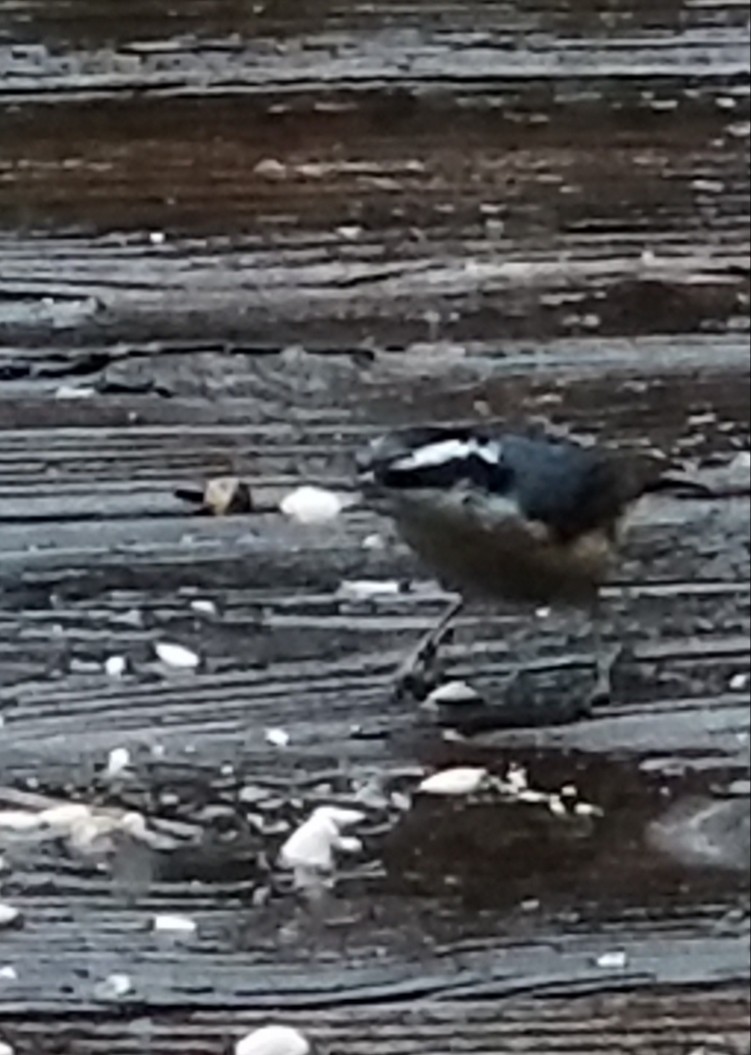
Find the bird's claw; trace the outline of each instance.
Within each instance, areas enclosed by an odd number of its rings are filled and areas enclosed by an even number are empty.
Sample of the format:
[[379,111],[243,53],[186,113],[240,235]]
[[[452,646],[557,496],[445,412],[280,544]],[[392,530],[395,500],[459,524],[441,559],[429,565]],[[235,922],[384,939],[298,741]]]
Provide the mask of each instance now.
[[607,656],[602,657],[598,660],[596,668],[596,681],[586,700],[583,710],[584,715],[588,715],[597,707],[606,706],[613,701],[613,670],[623,655],[624,647],[619,645],[611,649]]
[[427,697],[440,681],[440,674],[437,668],[437,648],[431,643],[413,654],[399,667],[394,680],[393,690],[395,698],[399,701],[407,699],[414,701],[421,702]]

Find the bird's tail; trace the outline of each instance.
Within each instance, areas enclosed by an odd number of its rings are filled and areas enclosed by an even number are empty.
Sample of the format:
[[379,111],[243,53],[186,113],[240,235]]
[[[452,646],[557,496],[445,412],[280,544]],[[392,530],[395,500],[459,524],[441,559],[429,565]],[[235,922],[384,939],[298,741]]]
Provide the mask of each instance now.
[[696,480],[671,473],[664,473],[642,483],[641,494],[647,494],[668,492],[678,497],[693,498],[713,498],[717,496],[715,490],[706,484]]

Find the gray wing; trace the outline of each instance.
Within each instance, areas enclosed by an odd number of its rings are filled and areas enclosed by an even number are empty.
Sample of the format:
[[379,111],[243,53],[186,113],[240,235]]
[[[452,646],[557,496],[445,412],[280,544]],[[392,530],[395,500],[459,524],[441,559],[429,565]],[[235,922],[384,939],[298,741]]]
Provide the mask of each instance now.
[[504,462],[509,467],[513,490],[526,517],[543,522],[563,538],[571,538],[599,527],[608,528],[622,513],[632,494],[632,485],[623,467],[604,450],[596,448],[585,448],[566,440],[508,435],[501,438]]

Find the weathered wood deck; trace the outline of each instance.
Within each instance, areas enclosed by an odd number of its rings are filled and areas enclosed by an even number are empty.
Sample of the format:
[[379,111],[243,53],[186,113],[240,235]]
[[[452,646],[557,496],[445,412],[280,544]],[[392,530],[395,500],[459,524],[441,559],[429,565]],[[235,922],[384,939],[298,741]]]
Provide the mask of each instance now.
[[[646,502],[608,600],[606,635],[632,647],[618,675],[618,701],[590,722],[541,726],[531,699],[530,722],[456,743],[388,699],[391,669],[444,599],[400,545],[363,545],[384,524],[357,510],[323,531],[291,525],[273,511],[226,520],[189,516],[172,489],[226,471],[247,477],[265,508],[299,482],[349,486],[352,452],[367,435],[396,422],[540,415],[633,449],[656,448],[709,480],[749,450],[749,11],[732,0],[613,4],[382,0],[369,4],[138,0],[4,0],[0,20],[0,807],[71,798],[141,809],[163,833],[164,848],[116,878],[52,845],[8,844],[1,899],[24,910],[24,927],[0,933],[0,986],[0,1034],[22,1055],[217,1055],[254,1023],[277,1017],[304,1026],[326,1055],[504,1055],[508,1053],[739,1055],[749,1048],[749,697],[749,497]],[[409,792],[421,768],[455,760],[527,764],[535,783],[554,789],[572,780],[606,815],[585,831],[511,806],[416,802],[407,813],[375,796],[360,858],[349,861],[323,914],[311,914],[281,889],[267,905],[254,896],[285,829],[322,801],[347,801],[364,785]],[[450,651],[452,668],[498,699],[514,656],[540,646],[534,698],[576,698],[587,642],[579,623],[509,611],[465,618]],[[155,912],[189,913],[199,930],[186,945],[165,945],[148,928]],[[346,600],[341,581],[399,577],[410,590],[366,604]],[[153,660],[155,642],[192,646],[203,658],[197,673],[167,675]],[[111,748],[126,746],[137,762],[134,778],[114,790],[100,776]],[[111,973],[130,975],[132,992],[106,1000],[101,984]],[[102,670],[109,656],[128,656],[131,673],[117,681]],[[265,742],[267,727],[285,727],[292,741],[284,751]],[[624,967],[597,966],[600,955],[622,949]],[[192,609],[195,598],[214,601],[214,617]],[[259,789],[256,805],[239,801],[243,786]]]

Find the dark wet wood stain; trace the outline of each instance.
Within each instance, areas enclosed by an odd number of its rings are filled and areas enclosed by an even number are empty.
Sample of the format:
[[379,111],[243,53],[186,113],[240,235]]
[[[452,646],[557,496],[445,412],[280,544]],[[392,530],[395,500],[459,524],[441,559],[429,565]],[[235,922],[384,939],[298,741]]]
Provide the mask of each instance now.
[[[748,840],[749,702],[735,679],[749,669],[749,506],[743,494],[709,502],[656,500],[643,507],[606,605],[605,637],[629,644],[612,709],[589,723],[515,727],[458,745],[388,701],[389,675],[402,650],[446,600],[401,546],[363,547],[380,522],[358,510],[324,533],[292,527],[270,512],[224,520],[189,516],[172,491],[215,474],[242,474],[266,509],[301,481],[348,487],[354,448],[377,429],[396,423],[540,415],[633,451],[655,448],[688,470],[712,480],[748,448],[748,10],[735,3],[389,2],[184,3],[12,0],[0,11],[0,738],[0,805],[17,806],[23,793],[113,800],[97,774],[112,747],[129,745],[138,761],[136,777],[117,800],[148,813],[171,847],[151,862],[152,885],[136,894],[51,847],[13,853],[1,897],[24,910],[26,927],[1,935],[0,964],[13,964],[18,980],[0,979],[0,1033],[23,1055],[216,1055],[251,1026],[279,1016],[309,1030],[325,1055],[439,1055],[529,1052],[749,1055],[748,878],[741,859]],[[404,791],[417,765],[475,761],[499,770],[521,760],[543,788],[573,782],[607,814],[591,831],[508,808],[421,803],[395,827],[374,811],[360,859],[345,872],[327,924],[306,915],[282,892],[264,910],[253,905],[263,841],[243,824],[237,789],[248,782],[295,791],[272,819],[290,822],[375,775]],[[447,652],[452,669],[498,699],[513,661],[525,660],[536,702],[577,696],[586,678],[587,637],[579,623],[509,611],[467,616]],[[693,867],[658,849],[648,833],[674,807],[717,797],[738,805],[721,865]],[[147,926],[157,911],[187,912],[200,923],[194,948],[159,946]],[[412,589],[376,603],[351,605],[337,593],[342,579],[402,577]],[[151,662],[156,640],[179,640],[202,654],[195,676],[165,678]],[[131,974],[135,990],[116,1008],[96,996],[98,983],[113,971]],[[120,682],[106,679],[100,664],[122,653],[135,672]],[[265,727],[285,726],[292,746],[281,754],[263,740]],[[624,971],[603,970],[595,960],[615,948],[627,952]],[[239,841],[226,845],[211,825],[233,816]],[[199,617],[189,605],[198,596],[216,601],[216,618]]]

